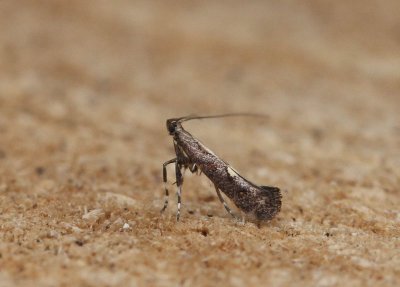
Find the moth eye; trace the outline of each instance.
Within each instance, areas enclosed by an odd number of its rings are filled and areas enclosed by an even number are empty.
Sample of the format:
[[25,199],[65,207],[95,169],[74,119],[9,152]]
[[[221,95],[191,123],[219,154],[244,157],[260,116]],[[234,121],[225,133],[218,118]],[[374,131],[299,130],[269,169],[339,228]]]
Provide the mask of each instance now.
[[173,124],[169,125],[168,129],[170,133],[174,133],[176,129],[176,125],[177,127],[176,123],[171,123]]

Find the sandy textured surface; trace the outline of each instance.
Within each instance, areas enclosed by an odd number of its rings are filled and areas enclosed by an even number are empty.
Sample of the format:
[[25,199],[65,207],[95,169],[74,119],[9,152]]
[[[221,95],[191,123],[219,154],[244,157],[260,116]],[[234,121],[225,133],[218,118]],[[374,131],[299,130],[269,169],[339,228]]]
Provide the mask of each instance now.
[[[297,286],[400,286],[400,2],[396,0],[378,1],[246,1],[155,1],[91,0],[59,1],[1,0],[0,9],[0,286],[218,286]],[[233,111],[250,111],[269,114],[270,120],[236,118],[190,122],[184,126],[242,174],[258,184],[280,186],[283,192],[282,211],[276,218],[259,228],[253,223],[240,224],[231,219],[219,201],[208,179],[186,173],[183,195],[182,222],[175,223],[175,199],[164,215],[158,214],[163,202],[161,164],[175,155],[165,127],[166,118],[196,113],[201,115]]]

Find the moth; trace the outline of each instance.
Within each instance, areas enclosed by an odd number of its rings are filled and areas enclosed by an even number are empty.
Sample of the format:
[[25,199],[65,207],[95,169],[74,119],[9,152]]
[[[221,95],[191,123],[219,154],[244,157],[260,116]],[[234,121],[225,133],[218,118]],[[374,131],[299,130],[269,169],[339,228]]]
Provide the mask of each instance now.
[[252,114],[223,114],[225,115],[203,116],[190,116],[168,119],[166,125],[168,132],[172,136],[176,157],[163,163],[163,178],[165,193],[165,201],[161,212],[165,211],[168,205],[169,191],[167,187],[167,167],[170,163],[175,165],[175,173],[177,189],[177,199],[178,201],[176,219],[179,222],[181,206],[181,198],[183,179],[182,171],[188,169],[193,173],[204,173],[214,185],[218,197],[228,213],[234,218],[239,219],[232,211],[222,196],[221,191],[249,218],[259,222],[272,219],[280,211],[281,205],[281,195],[279,187],[265,186],[259,186],[246,179],[227,163],[221,159],[202,143],[182,127],[182,123],[190,120],[234,116],[255,116]]

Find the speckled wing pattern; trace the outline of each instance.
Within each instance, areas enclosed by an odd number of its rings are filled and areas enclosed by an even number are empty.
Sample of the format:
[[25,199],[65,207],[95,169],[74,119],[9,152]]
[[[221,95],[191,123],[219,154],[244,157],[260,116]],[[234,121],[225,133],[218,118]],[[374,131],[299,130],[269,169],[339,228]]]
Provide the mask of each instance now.
[[280,189],[276,187],[264,186],[258,186],[252,183],[243,177],[228,164],[222,160],[189,133],[182,128],[181,132],[177,133],[174,138],[176,143],[183,151],[189,160],[193,163],[215,184],[216,188],[220,190],[230,198],[236,206],[250,217],[256,220],[270,220],[280,211],[281,205],[281,196]]

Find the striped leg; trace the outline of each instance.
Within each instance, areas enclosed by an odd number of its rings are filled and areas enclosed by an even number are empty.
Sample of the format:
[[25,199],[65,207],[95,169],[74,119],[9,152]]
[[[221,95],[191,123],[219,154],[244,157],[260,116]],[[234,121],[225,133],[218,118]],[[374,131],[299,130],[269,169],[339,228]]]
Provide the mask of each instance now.
[[165,199],[163,209],[162,207],[161,212],[164,212],[168,205],[169,192],[167,186],[167,171],[166,166],[169,164],[176,162],[178,160],[175,158],[168,161],[163,164],[163,178],[165,193]]
[[215,185],[214,185],[219,199],[221,203],[222,203],[229,214],[234,218],[238,220],[240,219],[232,212],[232,211],[228,206],[226,202],[222,196],[217,186]]
[[181,199],[181,194],[183,181],[183,177],[181,171],[181,165],[177,162],[175,163],[176,175],[177,193],[177,197],[178,201],[177,210],[176,219],[178,222],[180,217]]

